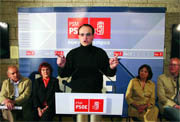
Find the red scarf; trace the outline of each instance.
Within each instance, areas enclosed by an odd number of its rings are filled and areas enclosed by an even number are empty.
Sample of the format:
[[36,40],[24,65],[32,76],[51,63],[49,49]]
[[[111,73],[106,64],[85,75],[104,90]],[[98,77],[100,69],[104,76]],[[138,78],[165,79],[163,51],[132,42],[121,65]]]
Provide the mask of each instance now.
[[45,88],[46,88],[49,82],[50,78],[46,78],[48,79],[43,79],[44,84]]
[[[46,78],[48,79],[43,79],[44,84],[45,88],[46,88],[49,82],[50,78]],[[43,106],[46,106],[47,104],[46,100],[45,102],[44,100]]]

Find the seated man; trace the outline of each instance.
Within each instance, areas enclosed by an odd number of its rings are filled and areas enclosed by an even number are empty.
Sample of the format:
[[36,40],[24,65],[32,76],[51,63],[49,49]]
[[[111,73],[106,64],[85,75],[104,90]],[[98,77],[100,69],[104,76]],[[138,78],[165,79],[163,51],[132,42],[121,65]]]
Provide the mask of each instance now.
[[161,114],[167,119],[173,121],[180,121],[180,89],[179,91],[180,85],[180,79],[179,75],[180,71],[180,60],[177,58],[171,58],[169,66],[169,73],[160,75],[158,79],[157,86],[157,92],[159,105]]
[[[28,107],[30,107],[32,106],[29,106],[29,102],[28,100],[30,96],[31,92],[32,84],[30,80],[30,79],[23,77],[19,74],[18,68],[15,66],[9,66],[8,69],[7,73],[8,79],[4,81],[3,82],[0,94],[0,104],[6,105],[7,109],[3,109],[2,112],[3,119],[10,120],[8,121],[12,122],[15,120],[24,119],[22,120],[26,120],[28,119],[24,116],[29,116],[27,112],[28,112]],[[22,106],[22,110],[13,110],[14,106]]]

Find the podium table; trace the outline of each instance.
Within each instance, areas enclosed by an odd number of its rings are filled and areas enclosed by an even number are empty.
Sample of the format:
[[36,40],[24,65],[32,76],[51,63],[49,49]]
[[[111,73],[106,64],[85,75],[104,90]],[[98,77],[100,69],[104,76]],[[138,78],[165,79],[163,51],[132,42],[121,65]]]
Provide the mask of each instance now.
[[124,94],[106,94],[88,93],[56,93],[55,96],[56,114],[88,114],[107,115],[122,115],[123,107],[123,102]]

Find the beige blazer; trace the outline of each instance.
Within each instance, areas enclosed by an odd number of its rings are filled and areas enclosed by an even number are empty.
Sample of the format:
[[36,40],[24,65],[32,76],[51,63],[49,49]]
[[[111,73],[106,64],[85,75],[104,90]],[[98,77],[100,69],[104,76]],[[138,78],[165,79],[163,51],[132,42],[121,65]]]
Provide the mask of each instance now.
[[[152,109],[150,108],[154,107],[155,103],[155,84],[150,80],[147,81],[145,86],[143,90],[139,79],[135,78],[134,78],[132,79],[131,79],[128,85],[127,92],[126,90],[126,95],[125,97],[127,102],[129,106],[128,107],[128,115],[131,116],[135,117],[144,116],[145,113],[139,113],[137,109],[130,104],[134,103],[138,105],[150,104],[151,106],[148,107],[148,109]],[[158,115],[158,112],[157,113]]]
[[[157,83],[157,90],[158,102],[161,114],[162,112],[163,114],[163,108],[166,106],[171,106],[171,107],[177,104],[173,101],[175,96],[176,96],[177,91],[176,82],[175,83],[174,79],[170,73],[168,74],[163,74],[159,76]],[[180,84],[180,76],[179,78],[179,86]],[[179,87],[180,89],[180,86]]]
[[[32,83],[30,79],[23,77],[22,76],[19,85],[18,83],[19,97],[18,96],[15,100],[15,104],[17,105],[21,105],[30,97],[32,88]],[[4,80],[2,86],[0,94],[0,103],[1,103],[7,98],[12,99],[14,95],[14,87],[12,83],[11,84],[10,79],[6,79],[8,80]]]

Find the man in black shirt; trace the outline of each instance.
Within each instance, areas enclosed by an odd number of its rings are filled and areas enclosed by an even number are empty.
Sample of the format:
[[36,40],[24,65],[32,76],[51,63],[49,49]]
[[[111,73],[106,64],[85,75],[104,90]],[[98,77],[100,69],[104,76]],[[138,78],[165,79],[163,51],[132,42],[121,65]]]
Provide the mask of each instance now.
[[[94,36],[94,29],[91,25],[87,24],[83,24],[85,25],[80,26],[78,30],[78,34],[80,42],[80,46],[76,48],[71,50],[67,55],[66,58],[63,56],[58,56],[57,60],[57,64],[59,67],[59,73],[60,77],[68,77],[72,76],[72,78],[70,84],[73,93],[101,93],[102,88],[103,84],[103,74],[104,74],[108,76],[114,76],[116,72],[116,68],[118,64],[118,61],[117,56],[113,58],[109,59],[106,53],[103,49],[93,46],[92,47],[92,43]],[[78,114],[77,119],[77,121],[87,121],[87,115]],[[91,121],[95,122],[99,122],[101,120],[101,116],[95,115],[91,115]],[[74,120],[76,119],[73,116]]]
[[79,93],[101,93],[102,88],[103,84],[103,74],[107,75],[108,76],[114,76],[116,72],[116,68],[118,64],[118,61],[117,56],[113,58],[109,59],[106,53],[103,49],[93,46],[92,43],[94,36],[94,29],[91,25],[87,24],[85,24],[80,26],[78,30],[78,34],[80,42],[80,46],[74,49],[73,49],[68,53],[66,58],[63,56],[58,56],[57,61],[57,63],[59,67],[59,75],[62,77],[68,77],[72,76],[71,82],[70,83],[72,90],[72,92]]

